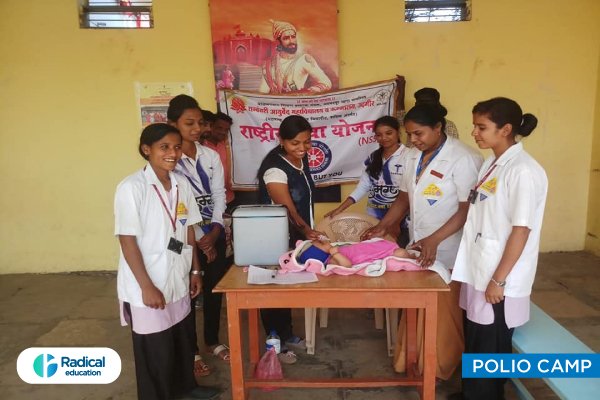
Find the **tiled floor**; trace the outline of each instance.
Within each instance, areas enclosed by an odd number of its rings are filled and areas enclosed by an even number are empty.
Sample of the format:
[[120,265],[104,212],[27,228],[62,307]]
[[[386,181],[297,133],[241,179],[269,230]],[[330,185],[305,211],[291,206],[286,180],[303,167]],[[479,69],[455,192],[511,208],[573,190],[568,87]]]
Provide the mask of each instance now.
[[[23,399],[68,400],[75,399],[136,399],[136,393],[131,344],[129,330],[119,326],[114,273],[91,273],[39,275],[0,275],[0,400]],[[582,252],[541,254],[532,300],[594,350],[600,350],[600,258]],[[372,310],[330,310],[329,327],[317,330],[317,355],[300,354],[298,363],[292,366],[284,365],[284,375],[291,377],[297,375],[343,377],[392,374],[391,359],[386,356],[384,331],[374,329]],[[15,363],[18,355],[23,349],[34,346],[103,346],[113,348],[122,357],[122,373],[118,380],[109,385],[30,385],[21,381],[16,372]],[[398,388],[382,388],[367,390],[333,389],[284,389],[271,392],[251,391],[253,399],[317,400],[324,399],[356,400],[369,399],[418,399],[415,390]],[[206,354],[205,359],[214,372],[201,383],[221,386],[224,390],[220,400],[231,399],[228,364]],[[526,382],[537,400],[557,398],[539,379]],[[437,398],[442,399],[459,389],[460,377],[458,372],[451,380],[438,386]],[[298,309],[294,313],[295,331],[303,333],[303,315]],[[516,398],[511,387],[507,385],[507,400]],[[226,321],[224,312],[221,327],[223,339],[226,334]]]

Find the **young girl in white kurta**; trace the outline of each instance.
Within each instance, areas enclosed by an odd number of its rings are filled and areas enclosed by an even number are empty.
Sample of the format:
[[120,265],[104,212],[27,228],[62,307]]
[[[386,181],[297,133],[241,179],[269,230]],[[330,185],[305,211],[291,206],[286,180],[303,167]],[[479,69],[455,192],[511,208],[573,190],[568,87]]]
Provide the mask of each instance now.
[[138,395],[139,399],[168,399],[185,395],[195,398],[206,398],[217,393],[214,389],[196,387],[193,372],[194,348],[194,327],[190,304],[190,296],[195,297],[200,291],[199,263],[196,255],[193,225],[202,220],[189,183],[172,172],[181,156],[182,138],[177,129],[166,124],[152,124],[144,129],[140,139],[139,152],[149,162],[143,169],[124,179],[117,187],[114,204],[115,220],[115,234],[119,239],[121,249],[117,280],[118,297],[121,303],[121,323],[131,325],[134,350]]
[[[460,305],[466,311],[465,338],[465,353],[512,353],[511,339],[514,328],[523,324],[529,319],[529,299],[536,271],[542,222],[547,193],[547,179],[544,169],[523,149],[523,145],[515,140],[517,136],[528,136],[537,125],[537,119],[531,114],[523,114],[519,105],[512,100],[505,98],[495,98],[478,103],[473,110],[473,137],[480,148],[493,150],[493,155],[486,160],[479,173],[478,182],[471,190],[469,211],[452,276],[453,280],[462,282]],[[463,379],[463,393],[457,398],[496,400],[504,397],[504,379]]]

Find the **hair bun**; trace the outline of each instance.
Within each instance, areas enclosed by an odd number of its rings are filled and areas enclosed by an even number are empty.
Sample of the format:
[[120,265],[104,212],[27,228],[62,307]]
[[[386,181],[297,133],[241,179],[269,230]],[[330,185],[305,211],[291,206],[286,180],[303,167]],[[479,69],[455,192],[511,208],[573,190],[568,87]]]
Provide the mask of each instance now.
[[520,125],[518,134],[524,137],[529,136],[533,130],[537,127],[538,120],[534,115],[529,113],[525,113],[522,118],[521,127]]
[[445,117],[446,116],[448,112],[446,108],[443,105],[439,104],[439,111],[442,117]]

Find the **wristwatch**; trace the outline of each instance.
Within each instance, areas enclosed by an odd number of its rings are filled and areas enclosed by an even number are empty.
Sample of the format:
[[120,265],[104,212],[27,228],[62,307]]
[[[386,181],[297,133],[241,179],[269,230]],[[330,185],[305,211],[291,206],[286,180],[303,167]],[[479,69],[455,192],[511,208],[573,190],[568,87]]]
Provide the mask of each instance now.
[[492,276],[491,281],[499,287],[505,287],[506,283],[506,281],[499,281],[495,280]]

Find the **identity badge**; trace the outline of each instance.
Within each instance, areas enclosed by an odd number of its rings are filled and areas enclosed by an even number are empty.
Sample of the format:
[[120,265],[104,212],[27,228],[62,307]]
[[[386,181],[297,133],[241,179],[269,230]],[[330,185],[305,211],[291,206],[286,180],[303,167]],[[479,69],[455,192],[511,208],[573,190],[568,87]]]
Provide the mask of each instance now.
[[183,247],[184,243],[172,237],[171,237],[169,241],[167,249],[177,254],[181,254],[182,252]]

